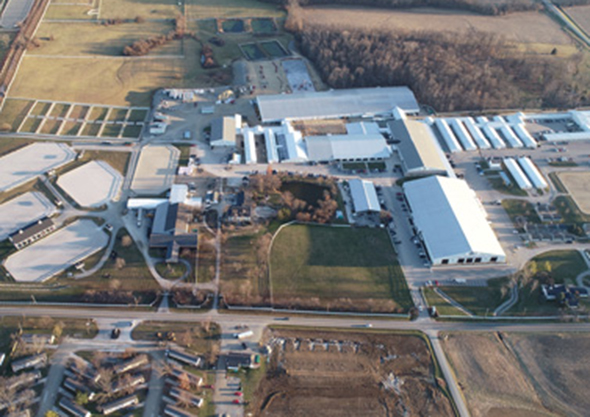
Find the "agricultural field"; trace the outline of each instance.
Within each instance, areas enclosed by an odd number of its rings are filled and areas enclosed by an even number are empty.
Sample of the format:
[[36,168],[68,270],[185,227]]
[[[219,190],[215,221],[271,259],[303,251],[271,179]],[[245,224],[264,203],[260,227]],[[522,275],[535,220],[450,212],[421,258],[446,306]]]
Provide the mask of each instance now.
[[590,377],[590,361],[583,354],[590,346],[590,337],[585,334],[552,334],[458,333],[442,336],[442,343],[467,400],[467,404],[473,417],[497,417],[510,415],[515,417],[558,416],[583,416],[590,405],[590,401],[584,388],[584,381]]
[[306,308],[400,312],[407,311],[412,305],[404,275],[398,263],[387,233],[381,229],[328,227],[318,226],[294,225],[283,228],[275,238],[270,255],[270,263],[273,301],[275,305],[289,305],[294,304]]
[[558,178],[569,193],[581,211],[586,214],[590,214],[590,172],[558,172]]
[[484,16],[472,13],[423,8],[401,10],[361,8],[342,6],[316,6],[303,8],[301,13],[304,21],[311,25],[329,25],[337,27],[348,27],[366,29],[381,29],[391,31],[407,30],[446,31],[454,31],[462,33],[467,33],[474,28],[480,31],[502,35],[508,40],[516,43],[562,45],[571,45],[572,41],[561,29],[558,24],[553,21],[545,14],[536,12],[513,13],[502,16]]
[[[251,373],[264,372],[247,406],[246,411],[262,417],[305,416],[341,416],[345,417],[360,416],[383,417],[393,415],[393,410],[404,410],[405,414],[415,416],[454,416],[452,405],[441,388],[445,384],[440,378],[437,365],[425,340],[417,333],[411,334],[344,331],[272,329],[267,336],[270,344],[275,346],[265,369],[247,371]],[[395,359],[386,359],[394,354]]]

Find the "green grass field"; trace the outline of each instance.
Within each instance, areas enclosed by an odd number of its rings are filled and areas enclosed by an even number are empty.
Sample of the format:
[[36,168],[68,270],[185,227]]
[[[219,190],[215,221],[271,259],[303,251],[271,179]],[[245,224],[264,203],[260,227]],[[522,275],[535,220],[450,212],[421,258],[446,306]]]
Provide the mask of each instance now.
[[423,291],[424,296],[429,306],[434,306],[437,310],[440,315],[454,315],[465,316],[465,313],[448,303],[445,299],[440,296],[431,288],[426,287]]
[[574,201],[570,196],[557,196],[553,202],[553,204],[556,209],[563,218],[565,224],[566,223],[579,224],[583,223],[590,222],[590,215],[583,214]]
[[[93,22],[85,23],[76,23],[46,22],[41,24],[36,36],[41,39],[49,39],[53,36],[53,40],[41,40],[41,46],[30,51],[30,55],[49,55],[82,56],[92,55],[121,57],[123,48],[138,40],[166,33],[173,29],[172,21],[148,21],[143,23],[129,23],[107,26],[97,24]],[[181,42],[171,42],[164,46],[154,49],[151,55],[169,55],[181,53]]]
[[[551,251],[534,257],[530,262],[536,262],[538,271],[547,271],[547,261],[550,267],[549,275],[555,283],[559,284],[563,283],[576,285],[575,279],[581,273],[587,270],[587,267],[582,256],[578,251],[572,250],[560,250],[558,251]],[[556,315],[559,311],[559,307],[557,303],[544,301],[541,295],[540,285],[539,287],[535,281],[534,279],[524,287],[520,289],[518,303],[507,313],[518,315]]]
[[138,16],[148,19],[173,19],[183,11],[177,0],[143,0],[139,1],[131,0],[101,0],[100,14],[99,19],[133,19]]
[[463,285],[445,286],[439,288],[448,296],[476,315],[490,315],[509,295],[502,296],[501,287],[508,283],[508,278],[488,279],[488,287],[472,287]]
[[34,101],[24,100],[20,100],[6,99],[0,113],[0,130],[15,132],[18,128],[29,111],[33,106]]
[[117,138],[122,129],[122,125],[116,124],[105,124],[105,126],[101,134],[101,137],[106,137]]
[[60,5],[50,4],[44,17],[45,21],[50,20],[90,20],[96,20],[96,16],[89,15],[88,12],[92,8],[87,6],[81,5]]
[[564,283],[575,284],[575,280],[578,275],[588,269],[582,255],[577,250],[559,250],[555,251],[550,251],[537,256],[530,260],[529,262],[536,262],[539,270],[544,270],[544,266],[548,261],[551,269],[550,274],[556,283]]
[[[198,62],[197,43],[190,40],[185,42],[187,49],[185,59],[104,59],[98,58],[80,59],[72,58],[56,59],[25,56],[11,90],[12,97],[36,98],[51,100],[135,106],[150,106],[153,91],[162,87],[176,88],[200,86],[205,87],[219,85],[211,76],[221,73],[219,69],[203,70]],[[70,80],[67,84],[60,81],[65,79]],[[43,72],[37,71],[40,67],[44,68]]]
[[123,128],[122,137],[127,138],[138,138],[141,132],[142,128],[142,126],[138,126],[128,125]]
[[331,304],[335,307],[345,299],[350,299],[354,303],[362,303],[368,300],[392,300],[397,310],[408,310],[412,305],[403,273],[398,263],[388,236],[384,230],[363,228],[344,228],[298,225],[285,227],[275,238],[270,257],[273,300],[287,300],[296,297],[307,299],[317,298],[322,306]]
[[517,218],[521,217],[525,218],[528,222],[533,223],[541,223],[541,221],[535,210],[534,206],[530,202],[522,200],[512,199],[502,199],[502,205],[505,210],[513,222],[514,224]]
[[86,136],[97,136],[99,132],[100,128],[100,124],[86,124],[82,130],[81,134],[79,135]]

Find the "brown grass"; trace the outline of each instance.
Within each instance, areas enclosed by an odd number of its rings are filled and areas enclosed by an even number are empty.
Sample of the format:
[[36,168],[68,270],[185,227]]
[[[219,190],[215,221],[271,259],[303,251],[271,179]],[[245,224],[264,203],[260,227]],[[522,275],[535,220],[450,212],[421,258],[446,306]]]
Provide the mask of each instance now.
[[590,5],[586,6],[570,7],[564,9],[570,18],[575,21],[575,23],[581,27],[585,32],[590,34]]
[[527,369],[527,373],[531,376],[539,393],[544,399],[548,407],[562,415],[575,416],[587,416],[590,408],[590,399],[587,388],[587,382],[590,378],[590,358],[587,354],[590,348],[590,334],[566,334],[510,335],[510,342],[514,347],[519,359]]
[[560,28],[557,24],[544,14],[536,12],[530,12],[516,13],[503,16],[484,16],[471,13],[424,8],[420,9],[394,10],[387,9],[359,8],[344,6],[315,6],[303,8],[301,13],[306,24],[332,25],[341,28],[345,27],[367,29],[376,29],[396,31],[403,30],[450,31],[466,33],[474,29],[504,36],[507,40],[519,43],[538,43],[561,45],[571,44],[571,40]]
[[[266,368],[266,374],[262,378],[246,411],[253,411],[255,415],[279,417],[288,416],[342,416],[347,417],[404,415],[400,410],[405,410],[408,416],[452,416],[453,412],[449,402],[435,382],[432,357],[424,341],[419,336],[394,334],[374,334],[347,332],[276,330],[271,335],[287,339],[283,348],[276,347]],[[384,389],[382,382],[393,374],[397,379],[396,389]],[[340,351],[332,343],[326,348],[323,342],[338,341],[341,346],[348,345]],[[356,343],[358,351],[350,347],[350,342]],[[321,343],[310,345],[310,340]],[[396,355],[394,360],[390,355]]]
[[557,175],[574,200],[581,211],[587,214],[590,214],[590,172],[562,172]]
[[590,360],[584,358],[583,352],[590,347],[590,337],[586,335],[525,335],[489,333],[470,334],[462,333],[454,333],[443,339],[443,345],[457,376],[458,382],[464,392],[472,417],[489,417],[512,416],[523,417],[569,415],[583,415],[578,413],[590,406],[590,401],[584,397],[583,379],[590,377]]

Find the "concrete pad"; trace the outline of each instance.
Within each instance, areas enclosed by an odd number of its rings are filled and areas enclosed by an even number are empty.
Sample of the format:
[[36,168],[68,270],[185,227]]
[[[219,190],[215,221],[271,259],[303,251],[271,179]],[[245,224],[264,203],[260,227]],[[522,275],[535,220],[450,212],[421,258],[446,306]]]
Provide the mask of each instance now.
[[117,197],[120,191],[123,178],[120,174],[104,161],[91,161],[59,177],[57,184],[78,203],[81,207],[98,207],[107,203]]
[[168,190],[173,183],[180,155],[180,151],[172,145],[150,145],[143,148],[138,161],[131,187],[132,191],[139,195],[155,195],[160,194]]
[[55,207],[44,194],[37,192],[29,192],[10,200],[0,205],[0,241],[7,239],[9,235],[42,218],[51,216],[55,211]]
[[46,142],[38,142],[30,145],[13,152],[0,158],[0,192],[6,191],[25,183],[30,180],[46,172],[66,164],[75,159],[76,154],[69,146],[60,143]]
[[5,267],[17,282],[42,282],[60,273],[69,267],[97,252],[106,246],[109,240],[107,234],[97,225],[92,220],[83,219],[73,223],[41,240],[10,256],[5,262]]

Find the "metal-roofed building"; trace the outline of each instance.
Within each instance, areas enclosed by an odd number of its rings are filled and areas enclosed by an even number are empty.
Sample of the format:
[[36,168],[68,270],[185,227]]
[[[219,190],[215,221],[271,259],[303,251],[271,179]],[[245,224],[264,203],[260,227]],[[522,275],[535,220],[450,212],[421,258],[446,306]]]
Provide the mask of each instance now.
[[212,147],[223,146],[236,146],[236,137],[238,129],[241,127],[242,119],[241,115],[237,114],[233,116],[225,116],[213,120],[211,124],[211,129],[210,144]]
[[196,249],[198,240],[197,232],[190,229],[190,225],[192,221],[192,207],[182,203],[177,203],[173,204],[166,202],[156,208],[149,244],[151,248],[163,248],[167,250],[166,257],[166,262],[177,262],[180,250],[183,248],[192,248]]
[[405,176],[432,175],[445,175],[452,176],[452,169],[430,127],[426,124],[418,121],[410,120],[396,120],[389,123],[392,138],[400,142],[397,146],[399,151]]
[[369,117],[383,115],[391,115],[394,108],[399,107],[409,114],[418,114],[419,106],[412,91],[406,87],[386,87],[382,88],[365,88],[334,90],[322,92],[304,92],[297,94],[263,95],[258,96],[256,100],[262,123],[277,122],[286,119],[325,119],[357,116],[362,117]]
[[342,161],[374,161],[386,159],[390,157],[391,151],[382,135],[342,135],[320,136],[310,136],[305,138],[309,160],[319,162]]
[[519,188],[523,190],[528,190],[533,188],[533,186],[527,177],[522,169],[513,158],[504,158],[503,162],[505,166],[509,172],[516,182]]
[[350,191],[355,211],[357,214],[371,212],[380,212],[380,207],[375,187],[371,181],[356,179],[349,180]]
[[466,182],[462,180],[437,176],[433,176],[425,178],[407,182],[403,186],[417,232],[422,240],[433,265],[471,264],[505,262],[506,256],[493,230],[487,220],[487,215],[475,192],[469,188]]
[[48,218],[44,218],[22,229],[21,229],[9,236],[9,239],[14,246],[19,250],[31,244],[56,230],[56,226],[52,220]]

